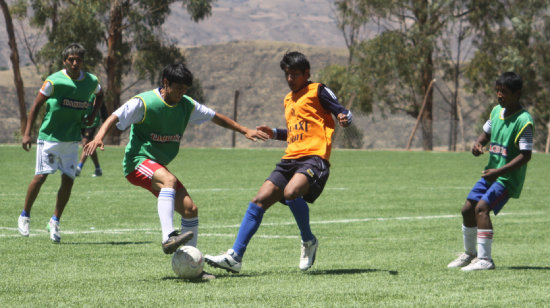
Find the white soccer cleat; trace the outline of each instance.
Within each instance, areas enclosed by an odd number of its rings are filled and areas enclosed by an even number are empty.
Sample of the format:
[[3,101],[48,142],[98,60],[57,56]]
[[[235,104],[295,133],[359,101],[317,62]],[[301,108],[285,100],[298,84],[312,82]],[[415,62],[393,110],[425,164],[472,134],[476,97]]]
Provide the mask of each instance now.
[[77,166],[76,170],[75,171],[75,176],[80,176],[82,170],[81,168]]
[[18,219],[18,229],[19,233],[23,236],[28,237],[30,233],[29,230],[30,221],[30,217],[25,217],[20,215]]
[[314,239],[309,241],[305,242],[302,241],[301,252],[299,267],[302,271],[308,270],[313,264],[315,260],[316,252],[316,251],[318,247],[318,241],[315,237]]
[[205,259],[206,263],[214,267],[224,269],[230,272],[235,273],[239,273],[241,269],[241,262],[235,260],[236,254],[233,249],[229,249],[226,253],[223,253],[217,256],[205,255],[204,259]]
[[469,265],[475,258],[475,256],[470,255],[466,253],[462,253],[459,257],[447,265],[448,268],[460,268]]
[[55,243],[59,243],[61,238],[60,239],[60,235],[59,228],[60,230],[59,223],[59,222],[52,219],[51,218],[47,226],[50,236],[50,239]]
[[488,270],[490,270],[495,269],[495,265],[493,261],[494,260],[484,259],[479,259],[475,258],[469,265],[462,268],[461,270],[464,271]]

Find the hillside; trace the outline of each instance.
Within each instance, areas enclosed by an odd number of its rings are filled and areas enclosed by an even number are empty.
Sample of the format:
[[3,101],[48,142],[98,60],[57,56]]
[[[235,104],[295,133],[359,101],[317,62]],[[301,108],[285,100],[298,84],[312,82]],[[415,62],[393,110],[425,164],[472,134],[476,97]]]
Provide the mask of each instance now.
[[[284,125],[284,118],[282,100],[288,89],[279,66],[280,59],[286,51],[299,50],[307,55],[312,65],[312,80],[316,81],[319,70],[327,65],[336,63],[345,64],[347,53],[346,49],[315,46],[280,42],[253,41],[249,42],[235,42],[188,48],[184,50],[190,69],[201,82],[205,96],[203,103],[217,111],[232,117],[235,91],[239,90],[238,121],[250,128],[260,124],[280,127]],[[366,116],[354,109],[354,122],[362,136],[363,148],[371,149],[396,148],[405,148],[411,131],[415,124],[415,119],[405,115],[382,115],[379,111]],[[11,71],[0,71],[0,143],[14,142],[14,132],[18,132],[19,120]],[[190,126],[184,135],[183,146],[202,147],[231,147],[232,133],[208,122],[199,126]],[[448,107],[436,91],[434,99],[434,147],[445,150],[448,138]],[[461,96],[465,105],[463,112],[465,119],[465,139],[468,144],[475,139],[474,127],[480,111],[475,108],[471,98],[462,93]],[[25,83],[27,104],[30,106],[42,81],[35,75],[32,67],[25,67],[22,72]],[[252,143],[239,135],[236,140],[237,147],[283,147],[284,144],[272,141],[265,143]],[[143,81],[122,96],[123,101],[140,92],[150,89],[155,86]],[[412,147],[421,147],[421,134],[419,127]],[[130,84],[132,80],[125,80],[126,84]]]
[[[238,114],[238,121],[250,127],[262,124],[278,126],[284,125],[282,98],[289,91],[279,66],[280,59],[285,52],[291,50],[300,50],[308,56],[312,64],[312,73],[316,72],[323,67],[332,63],[344,63],[347,53],[345,49],[331,48],[275,42],[238,42],[189,48],[184,51],[187,59],[189,68],[201,82],[205,95],[204,104],[221,113],[232,116],[235,90],[240,91]],[[19,122],[16,96],[13,90],[13,78],[10,71],[0,71],[0,143],[14,142],[13,135],[18,129]],[[231,146],[231,132],[207,123],[196,127],[189,127],[182,143],[187,146]],[[22,72],[25,85],[27,106],[30,106],[42,81],[35,75],[32,67],[25,67]],[[123,95],[122,99],[125,100],[138,93],[155,87],[147,82],[143,82]],[[237,139],[237,146],[266,146],[252,144],[240,135]]]

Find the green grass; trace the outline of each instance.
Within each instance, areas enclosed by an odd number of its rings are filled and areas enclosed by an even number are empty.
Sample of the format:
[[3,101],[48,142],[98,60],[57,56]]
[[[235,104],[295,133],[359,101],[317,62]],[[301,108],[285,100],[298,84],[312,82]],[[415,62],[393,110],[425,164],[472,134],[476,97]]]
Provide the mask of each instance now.
[[[331,177],[323,194],[311,208],[312,229],[321,242],[314,267],[303,273],[298,270],[299,242],[298,230],[288,209],[281,205],[273,206],[264,217],[263,224],[251,242],[245,256],[241,274],[235,275],[216,269],[206,268],[219,277],[213,281],[192,282],[175,278],[170,266],[170,256],[163,254],[160,245],[160,232],[155,199],[149,192],[131,185],[123,178],[121,167],[123,147],[109,147],[99,155],[105,176],[92,179],[93,166],[89,161],[74,186],[73,193],[62,219],[62,241],[58,245],[50,243],[45,227],[52,213],[60,178],[59,172],[49,176],[33,208],[30,238],[21,238],[16,230],[17,218],[22,208],[26,190],[34,172],[35,151],[25,152],[19,146],[0,146],[0,256],[0,306],[93,307],[133,306],[142,307],[413,307],[547,307],[550,303],[550,243],[547,238],[550,228],[548,198],[550,155],[534,154],[521,198],[511,200],[493,221],[495,230],[493,253],[497,269],[493,271],[468,273],[447,269],[446,265],[462,250],[460,209],[469,190],[478,178],[488,156],[477,158],[467,153],[398,152],[384,151],[333,151]],[[205,253],[215,254],[231,247],[247,204],[281,157],[283,150],[209,149],[184,149],[169,167],[182,181],[199,207],[200,217],[199,249]]]

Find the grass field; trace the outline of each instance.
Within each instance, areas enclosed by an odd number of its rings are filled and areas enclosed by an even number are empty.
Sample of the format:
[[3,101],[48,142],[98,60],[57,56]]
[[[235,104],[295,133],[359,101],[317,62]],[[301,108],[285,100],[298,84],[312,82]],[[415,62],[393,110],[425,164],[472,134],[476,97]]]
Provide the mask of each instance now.
[[[17,218],[22,208],[25,192],[34,172],[35,151],[25,152],[18,146],[0,146],[0,256],[0,307],[11,307],[299,307],[550,307],[550,214],[548,193],[550,181],[550,156],[536,153],[529,165],[527,179],[521,198],[511,200],[493,221],[495,230],[493,254],[497,270],[466,273],[445,267],[462,249],[460,209],[466,195],[479,176],[487,160],[487,155],[477,158],[467,153],[366,151],[333,151],[331,177],[323,194],[311,208],[312,228],[320,242],[316,263],[308,272],[298,270],[300,243],[299,232],[288,209],[281,205],[274,206],[265,214],[262,226],[250,244],[244,259],[241,275],[205,267],[218,277],[212,281],[188,281],[175,278],[170,266],[170,256],[163,254],[160,245],[160,230],[154,197],[144,190],[131,185],[123,178],[121,167],[123,147],[109,147],[99,155],[105,176],[92,179],[93,168],[90,160],[75,183],[72,196],[61,221],[61,244],[51,244],[45,228],[53,209],[60,178],[59,173],[49,176],[32,210],[31,237],[22,239],[17,232]],[[248,202],[281,157],[283,150],[209,149],[182,149],[179,156],[169,167],[182,181],[199,207],[200,217],[199,249],[205,253],[216,254],[231,247]]]

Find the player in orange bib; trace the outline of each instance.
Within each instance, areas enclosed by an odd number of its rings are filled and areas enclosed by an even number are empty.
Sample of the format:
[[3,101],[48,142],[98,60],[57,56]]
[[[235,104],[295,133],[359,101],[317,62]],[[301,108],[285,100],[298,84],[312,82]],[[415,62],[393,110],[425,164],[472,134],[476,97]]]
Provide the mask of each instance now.
[[277,129],[264,125],[256,128],[266,133],[273,139],[287,141],[288,146],[282,159],[261,187],[250,203],[240,226],[233,248],[218,256],[205,255],[207,264],[236,273],[240,272],[242,259],[249,241],[260,226],[265,211],[278,201],[288,205],[295,218],[301,234],[301,253],[299,265],[300,270],[307,270],[314,264],[318,241],[310,229],[308,202],[313,203],[320,195],[328,179],[330,166],[329,162],[335,125],[333,115],[337,118],[339,125],[343,127],[350,126],[352,119],[352,113],[340,105],[335,95],[324,84],[310,82],[310,64],[305,56],[298,52],[286,53],[280,63],[290,90],[284,100],[285,115],[287,128]]

